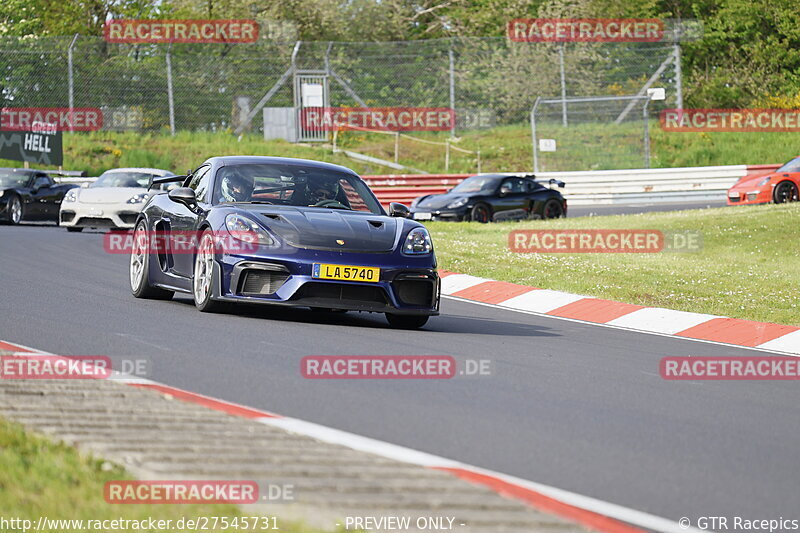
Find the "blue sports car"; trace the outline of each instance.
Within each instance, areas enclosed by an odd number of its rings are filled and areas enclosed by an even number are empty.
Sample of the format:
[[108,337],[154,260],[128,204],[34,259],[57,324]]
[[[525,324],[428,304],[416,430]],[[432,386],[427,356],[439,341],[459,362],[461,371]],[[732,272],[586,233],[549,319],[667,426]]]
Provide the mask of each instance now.
[[199,311],[214,311],[227,302],[258,303],[343,311],[352,310],[385,313],[390,326],[402,328],[421,328],[431,315],[438,315],[440,284],[431,237],[423,225],[408,218],[409,210],[401,204],[392,204],[388,216],[370,189],[354,171],[337,165],[299,159],[253,156],[212,157],[187,176],[155,178],[152,185],[181,180],[183,186],[150,197],[134,226],[130,262],[130,286],[136,298],[170,299],[176,291],[191,294]]

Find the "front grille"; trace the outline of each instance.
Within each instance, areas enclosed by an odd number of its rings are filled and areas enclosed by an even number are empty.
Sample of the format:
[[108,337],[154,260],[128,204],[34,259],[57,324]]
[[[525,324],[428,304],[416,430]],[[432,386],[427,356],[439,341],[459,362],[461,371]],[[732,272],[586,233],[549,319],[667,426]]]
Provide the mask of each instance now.
[[253,269],[249,269],[244,271],[242,278],[240,293],[247,295],[257,295],[273,294],[285,283],[289,276],[289,272],[277,271],[272,271]]
[[433,303],[433,299],[434,283],[430,280],[396,280],[393,284],[397,298],[403,303],[409,305],[430,307]]
[[117,227],[112,220],[106,218],[86,217],[82,217],[78,222],[80,225],[92,227]]
[[732,202],[739,202],[741,198],[742,197],[738,196],[732,197],[732,196],[728,199]]
[[126,223],[127,224],[134,224],[137,218],[138,214],[136,213],[121,213],[118,215],[122,222]]
[[61,222],[70,222],[74,219],[75,215],[75,212],[68,211],[65,211],[61,212]]
[[388,302],[384,291],[380,287],[374,286],[340,284],[338,283],[321,283],[311,282],[303,285],[292,298],[292,300],[314,299],[315,300],[360,302],[364,303],[386,305]]

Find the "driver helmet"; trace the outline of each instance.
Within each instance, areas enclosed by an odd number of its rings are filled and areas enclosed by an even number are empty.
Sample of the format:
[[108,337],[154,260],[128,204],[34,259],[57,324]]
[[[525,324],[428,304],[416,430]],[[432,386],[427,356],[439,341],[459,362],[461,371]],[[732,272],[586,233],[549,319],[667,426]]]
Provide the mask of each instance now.
[[338,179],[333,178],[315,177],[308,177],[307,188],[309,201],[311,205],[327,200],[336,200],[339,193],[339,187]]
[[233,202],[241,202],[250,201],[254,188],[254,178],[246,175],[235,169],[229,169],[222,179],[221,190],[222,196],[224,201]]

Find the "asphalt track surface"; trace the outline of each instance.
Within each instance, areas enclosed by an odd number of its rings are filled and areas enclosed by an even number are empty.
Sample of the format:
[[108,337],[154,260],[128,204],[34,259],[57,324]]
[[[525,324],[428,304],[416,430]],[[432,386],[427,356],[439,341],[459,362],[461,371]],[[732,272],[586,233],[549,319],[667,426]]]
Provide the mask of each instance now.
[[[381,314],[317,314],[310,311],[247,307],[230,314],[201,314],[185,295],[170,302],[135,300],[128,291],[127,256],[104,253],[101,233],[69,234],[62,228],[44,226],[0,227],[0,338],[58,354],[148,358],[152,363],[151,380],[436,454],[672,519],[717,516],[756,518],[800,518],[800,462],[798,458],[800,399],[797,382],[670,382],[659,378],[658,361],[665,356],[706,355],[761,355],[765,352],[628,331],[510,311],[444,298],[441,316],[433,318],[422,332],[390,330]],[[306,380],[300,376],[300,359],[305,355],[452,355],[460,362],[466,359],[491,359],[493,375],[437,380]]]

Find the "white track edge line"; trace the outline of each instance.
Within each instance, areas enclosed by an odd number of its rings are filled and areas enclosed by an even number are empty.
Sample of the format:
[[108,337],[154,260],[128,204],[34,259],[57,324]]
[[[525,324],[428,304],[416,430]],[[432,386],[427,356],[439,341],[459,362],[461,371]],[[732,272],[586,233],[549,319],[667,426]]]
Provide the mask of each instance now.
[[[413,449],[302,420],[278,415],[280,418],[260,417],[252,420],[330,443],[343,445],[352,449],[423,467],[460,468],[500,479],[540,493],[569,505],[637,526],[666,533],[702,533],[694,528],[683,529],[671,520],[561,489],[481,468]],[[146,383],[176,389],[178,388],[151,380],[133,376],[127,381],[120,372],[120,379],[113,380],[123,384]],[[6,341],[9,344],[36,351],[32,355],[56,355],[23,345]],[[205,396],[210,399],[228,403],[227,401]]]
[[787,356],[796,357],[800,357],[799,353],[780,351],[757,347],[751,347],[704,339],[678,336],[679,335],[643,330],[636,329],[605,323],[600,323],[547,314],[534,311],[505,307],[500,304],[491,304],[459,297],[446,295],[442,295],[442,298],[448,298],[457,301],[490,307],[512,312],[517,312],[546,318],[566,321],[633,332],[672,338],[679,340],[684,340],[704,343],[747,350],[753,350]]
[[410,464],[430,468],[458,468],[492,477],[539,493],[557,500],[568,505],[592,512],[636,526],[667,533],[690,532],[696,533],[701,531],[693,528],[687,529],[681,528],[676,521],[554,487],[471,465],[413,449],[322,425],[293,418],[287,417],[281,419],[265,418],[254,419],[261,423],[320,440],[332,444],[342,445],[355,450]]

